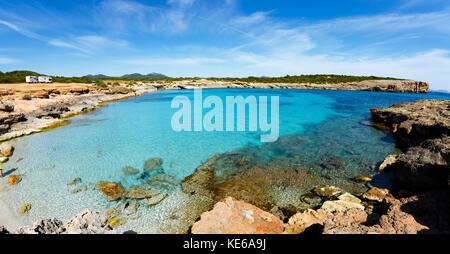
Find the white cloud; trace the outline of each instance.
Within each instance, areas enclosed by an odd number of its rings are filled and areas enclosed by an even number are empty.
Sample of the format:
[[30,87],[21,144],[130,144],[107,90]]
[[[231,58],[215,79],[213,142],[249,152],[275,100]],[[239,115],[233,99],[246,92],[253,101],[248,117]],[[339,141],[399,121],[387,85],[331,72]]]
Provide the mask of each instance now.
[[114,62],[118,63],[134,65],[141,65],[145,66],[152,65],[194,65],[213,64],[222,63],[225,61],[219,58],[197,57],[190,57],[186,58],[149,58],[127,59],[117,60]]
[[11,64],[19,62],[18,60],[13,58],[5,57],[0,56],[0,64],[3,65]]

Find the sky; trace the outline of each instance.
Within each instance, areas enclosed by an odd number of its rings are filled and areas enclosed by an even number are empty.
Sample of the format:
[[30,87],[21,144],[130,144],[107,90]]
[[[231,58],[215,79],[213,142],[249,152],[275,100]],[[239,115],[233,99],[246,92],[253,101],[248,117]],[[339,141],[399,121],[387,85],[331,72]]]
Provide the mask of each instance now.
[[79,76],[90,74],[102,74],[114,76],[138,72],[144,74],[156,72],[173,77],[234,77],[315,74],[371,75],[404,78],[429,82],[434,90],[450,90],[450,0],[324,0],[320,1],[208,0],[86,0],[71,1],[51,0],[0,0],[0,71],[29,70],[50,75]]

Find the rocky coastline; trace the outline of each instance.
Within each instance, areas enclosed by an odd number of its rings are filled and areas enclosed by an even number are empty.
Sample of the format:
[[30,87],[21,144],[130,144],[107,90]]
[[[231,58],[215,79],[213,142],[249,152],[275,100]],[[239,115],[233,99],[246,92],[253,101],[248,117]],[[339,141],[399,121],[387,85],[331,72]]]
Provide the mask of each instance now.
[[[390,129],[403,153],[388,156],[379,167],[380,172],[393,172],[394,187],[391,191],[371,185],[371,177],[358,177],[360,184],[346,183],[340,187],[335,187],[323,176],[315,175],[298,168],[277,167],[276,159],[264,166],[253,163],[253,156],[235,151],[213,157],[198,168],[194,174],[185,178],[181,184],[183,192],[190,195],[199,220],[193,221],[189,232],[196,234],[240,234],[244,233],[297,234],[306,233],[329,234],[404,234],[427,233],[450,233],[450,209],[449,205],[450,189],[449,164],[450,142],[450,100],[423,100],[413,103],[400,103],[388,108],[371,108],[372,118],[375,125]],[[13,232],[21,234],[36,233],[94,233],[98,234],[115,233],[106,217],[92,211],[84,211],[66,224],[55,219],[41,221]],[[299,201],[293,205],[285,204],[275,197],[271,191],[286,184],[296,193],[303,193]],[[130,192],[113,183],[101,182],[99,188],[105,196],[120,198]],[[44,111],[49,118],[60,120],[65,117],[67,112],[74,113],[83,112],[91,109],[67,111],[54,107]],[[101,98],[119,99],[128,93]],[[159,89],[173,89],[169,86],[153,85]],[[0,233],[10,233],[7,229],[0,227]],[[102,100],[94,100],[93,109]],[[281,145],[287,145],[289,141],[281,139]],[[79,109],[79,104],[69,105]],[[93,215],[95,220],[85,219]],[[246,193],[241,192],[249,187]]]

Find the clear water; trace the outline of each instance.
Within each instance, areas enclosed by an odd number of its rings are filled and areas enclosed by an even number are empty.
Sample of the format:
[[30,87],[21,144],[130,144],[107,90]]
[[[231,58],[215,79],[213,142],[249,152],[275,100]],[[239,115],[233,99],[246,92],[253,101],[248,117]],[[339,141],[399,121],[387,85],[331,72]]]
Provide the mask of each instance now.
[[[95,183],[99,181],[118,181],[127,188],[145,182],[135,176],[128,176],[122,173],[123,166],[131,166],[141,170],[146,159],[158,157],[163,159],[164,172],[174,175],[180,180],[194,172],[196,168],[213,155],[240,149],[246,149],[254,154],[262,161],[280,157],[280,163],[290,164],[330,177],[335,176],[323,167],[323,162],[338,157],[343,161],[339,174],[346,179],[363,174],[373,174],[378,163],[395,150],[394,141],[390,134],[360,123],[369,118],[369,107],[389,106],[395,103],[430,98],[450,99],[450,95],[442,93],[412,94],[340,91],[304,90],[226,89],[214,90],[203,90],[203,96],[214,95],[221,97],[241,95],[245,97],[251,95],[280,96],[280,141],[272,144],[261,144],[259,133],[247,132],[176,132],[171,129],[171,117],[176,110],[170,107],[171,100],[179,94],[193,98],[193,90],[161,91],[112,103],[91,113],[70,118],[70,124],[50,131],[21,138],[12,142],[16,148],[14,155],[3,167],[7,174],[25,174],[21,183],[15,186],[7,185],[6,178],[0,179],[0,197],[12,212],[19,211],[23,203],[32,203],[32,208],[28,214],[19,216],[13,221],[0,220],[5,224],[13,226],[29,224],[39,219],[55,217],[65,221],[85,208],[103,212],[110,207],[118,207],[117,203],[107,201],[99,191],[92,190],[73,194],[69,192],[76,187],[66,185],[72,178],[80,177],[83,183]],[[147,233],[178,232],[172,224],[162,226],[169,217],[175,221],[189,211],[177,211],[178,217],[173,215],[174,211],[187,204],[185,195],[177,188],[169,197],[157,206],[140,210],[140,217],[126,223],[123,229],[131,229]]]

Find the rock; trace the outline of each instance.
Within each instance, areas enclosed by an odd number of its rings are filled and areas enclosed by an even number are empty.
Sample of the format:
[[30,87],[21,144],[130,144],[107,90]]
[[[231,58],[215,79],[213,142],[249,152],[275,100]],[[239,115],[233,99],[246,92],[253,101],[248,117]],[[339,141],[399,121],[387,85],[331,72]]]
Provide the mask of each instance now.
[[357,176],[355,179],[360,182],[368,182],[372,181],[373,178],[371,176],[361,175],[362,176]]
[[100,213],[91,211],[87,209],[82,212],[74,217],[70,220],[64,226],[65,233],[70,234],[104,234],[111,230],[111,229],[105,216]]
[[371,200],[381,202],[386,199],[391,199],[394,197],[388,192],[390,191],[386,189],[376,188],[378,187],[374,187],[370,189],[370,190],[363,194],[363,198],[369,200]]
[[81,178],[77,177],[78,178],[75,178],[70,181],[69,181],[67,185],[70,185],[68,186],[79,184],[81,182]]
[[0,235],[9,234],[10,233],[4,226],[0,226]]
[[303,194],[301,197],[301,199],[312,206],[316,206],[321,204],[322,200],[322,198],[318,196],[313,193],[309,192],[310,193]]
[[63,226],[63,222],[55,218],[51,218],[53,219],[46,219],[35,223],[31,226],[20,228],[15,231],[14,230],[14,234],[60,234],[65,231],[64,230]]
[[97,183],[96,187],[101,190],[104,195],[109,199],[107,200],[113,201],[118,199],[123,198],[126,192],[125,188],[119,183],[111,182],[101,182]]
[[42,91],[34,93],[34,96],[40,99],[49,99],[49,93],[44,91]]
[[314,210],[308,209],[308,210],[302,213],[298,213],[291,217],[288,222],[285,226],[285,233],[290,234],[298,234],[303,233],[306,229],[315,224],[319,224],[322,225],[324,221],[328,218],[329,215],[324,210],[320,209],[316,211]]
[[8,178],[8,182],[10,185],[14,185],[18,183],[22,180],[22,175],[9,175]]
[[131,186],[129,190],[129,191],[126,192],[124,196],[127,198],[132,199],[141,199],[150,198],[159,194],[160,193],[152,189],[145,186],[140,185],[138,186]]
[[350,209],[355,208],[363,210],[366,208],[364,206],[358,203],[351,202],[340,200],[336,200],[338,201],[327,201],[322,205],[321,209],[327,212],[333,213],[336,212],[342,212]]
[[75,189],[74,189],[69,193],[74,194],[75,194],[86,191],[91,188],[92,188],[92,184],[88,183],[88,184],[83,185]]
[[8,157],[12,156],[14,150],[14,146],[10,144],[3,144],[1,145],[0,146],[0,152],[3,157]]
[[192,234],[282,234],[284,226],[282,221],[273,215],[242,201],[237,201],[230,197],[227,197],[224,201],[216,203],[213,210],[203,213],[200,220],[193,225],[192,230]]
[[134,200],[126,201],[128,202],[124,203],[122,209],[121,207],[122,212],[129,216],[136,213],[139,207],[139,202],[138,204],[137,200],[133,199]]
[[146,161],[143,167],[145,173],[148,173],[160,170],[162,170],[162,168],[163,160],[160,158],[153,158]]
[[0,101],[0,111],[9,112],[15,111],[14,110],[14,105],[8,102],[2,101]]
[[160,203],[163,200],[167,197],[167,193],[162,193],[160,194],[159,194],[149,199],[148,200],[147,202],[148,206],[153,206]]
[[108,208],[105,212],[105,217],[109,220],[114,218],[120,215],[120,212],[115,208]]
[[379,167],[379,172],[381,172],[385,170],[386,168],[387,167],[393,164],[397,161],[398,156],[396,155],[390,155],[385,158],[385,159]]
[[162,173],[164,174],[159,174],[152,176],[147,179],[147,183],[153,187],[160,189],[169,189],[178,184],[176,177],[170,174],[168,174]]
[[27,203],[23,205],[20,211],[20,214],[24,214],[28,212],[31,208],[31,204]]
[[343,194],[339,196],[338,195],[338,199],[343,201],[350,202],[358,204],[361,204],[361,200],[354,196],[349,193],[345,193]]
[[108,220],[108,225],[112,228],[114,228],[124,224],[124,222],[125,224],[127,219],[125,218],[116,218]]
[[123,170],[124,174],[129,175],[135,175],[139,173],[139,170],[129,166],[125,166],[127,167],[123,167],[122,172]]
[[335,196],[343,192],[342,191],[342,190],[334,186],[325,185],[325,186],[316,187],[313,191],[318,195],[322,197],[326,197],[327,198]]

